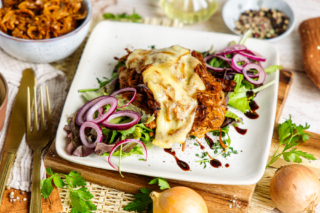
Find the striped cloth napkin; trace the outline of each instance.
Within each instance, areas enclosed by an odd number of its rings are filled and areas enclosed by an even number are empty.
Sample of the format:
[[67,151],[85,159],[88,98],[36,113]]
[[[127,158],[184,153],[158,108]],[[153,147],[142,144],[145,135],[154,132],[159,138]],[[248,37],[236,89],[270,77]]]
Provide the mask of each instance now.
[[[53,127],[54,130],[53,135],[59,122],[62,110],[68,89],[68,80],[64,73],[54,68],[48,64],[34,64],[20,61],[11,57],[0,49],[0,72],[3,74],[7,81],[9,90],[8,97],[8,103],[4,127],[0,133],[0,152],[1,154],[5,142],[8,125],[14,101],[18,91],[23,70],[27,68],[32,68],[35,72],[37,80],[37,85],[48,86],[51,106]],[[32,172],[32,165],[33,153],[32,149],[28,146],[24,137],[17,152],[17,156],[11,170],[8,180],[7,185],[13,188],[29,192],[31,188]],[[42,158],[41,167],[41,178],[44,179],[46,174]],[[42,157],[46,152],[45,150]]]

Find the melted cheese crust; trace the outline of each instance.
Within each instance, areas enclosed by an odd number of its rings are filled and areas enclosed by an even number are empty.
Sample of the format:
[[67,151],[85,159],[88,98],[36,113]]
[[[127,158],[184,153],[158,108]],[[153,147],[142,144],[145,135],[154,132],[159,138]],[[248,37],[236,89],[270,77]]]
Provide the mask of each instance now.
[[155,138],[152,143],[163,148],[171,148],[173,143],[184,143],[188,134],[192,127],[195,116],[195,111],[198,104],[196,94],[196,90],[205,90],[205,86],[199,76],[194,72],[194,68],[201,62],[192,56],[189,50],[176,45],[168,48],[153,50],[144,50],[138,49],[131,53],[127,59],[126,66],[131,69],[135,69],[138,73],[143,67],[149,65],[146,70],[142,73],[144,83],[146,83],[149,89],[153,92],[154,99],[161,104],[161,109],[157,115],[156,125],[157,123]]

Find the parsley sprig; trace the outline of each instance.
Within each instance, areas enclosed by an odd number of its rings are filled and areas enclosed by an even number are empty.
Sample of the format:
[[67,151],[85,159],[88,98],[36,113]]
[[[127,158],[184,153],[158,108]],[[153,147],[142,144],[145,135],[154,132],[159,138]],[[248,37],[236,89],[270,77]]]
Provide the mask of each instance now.
[[[141,212],[148,208],[147,213],[152,213],[153,211],[152,204],[152,200],[150,196],[149,196],[151,192],[152,191],[145,187],[140,189],[140,193],[134,195],[135,200],[131,202],[125,207],[124,206],[124,210],[130,211],[134,211]],[[167,181],[163,178],[159,177],[160,178],[156,178],[150,181],[149,184],[157,184],[159,185],[161,190],[169,189],[170,187]]]
[[[80,176],[81,174],[75,171],[70,172],[68,175],[60,173],[53,173],[50,167],[47,167],[46,171],[48,175],[52,175],[50,177],[41,181],[41,193],[45,199],[50,196],[53,190],[52,181],[56,187],[62,188],[62,187],[66,186],[70,193],[70,197],[72,208],[73,206],[71,213],[90,213],[90,210],[97,210],[96,206],[90,201],[94,196],[90,193],[86,187],[86,182],[83,177]],[[60,177],[63,176],[66,178],[65,181]],[[82,187],[83,188],[75,189],[78,187]]]
[[[288,118],[284,123],[278,125],[279,142],[279,146],[278,146],[276,151],[273,155],[270,161],[267,165],[266,168],[267,168],[282,156],[287,162],[293,161],[291,162],[301,163],[302,161],[301,157],[310,160],[316,160],[316,159],[312,154],[308,154],[305,152],[297,150],[296,146],[301,142],[299,141],[305,142],[309,139],[310,133],[307,133],[303,131],[309,129],[310,125],[309,126],[306,122],[305,126],[299,125],[299,126],[293,123],[292,124],[291,116],[289,116],[289,120]],[[279,148],[283,145],[284,145],[284,147],[282,151],[278,154]]]

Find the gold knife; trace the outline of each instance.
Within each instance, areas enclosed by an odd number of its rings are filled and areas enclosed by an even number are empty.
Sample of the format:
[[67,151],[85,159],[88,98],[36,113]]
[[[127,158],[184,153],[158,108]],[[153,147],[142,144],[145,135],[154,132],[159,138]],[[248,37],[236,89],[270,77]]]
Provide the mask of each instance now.
[[[27,104],[27,87],[32,88],[36,85],[36,80],[35,75],[32,69],[24,70],[19,89],[13,107],[9,124],[5,143],[1,158],[0,171],[0,207],[2,199],[4,190],[6,186],[8,176],[10,172],[11,168],[16,156],[17,151],[20,145],[22,139],[26,131],[26,126]],[[34,94],[33,92],[29,95],[33,104]]]

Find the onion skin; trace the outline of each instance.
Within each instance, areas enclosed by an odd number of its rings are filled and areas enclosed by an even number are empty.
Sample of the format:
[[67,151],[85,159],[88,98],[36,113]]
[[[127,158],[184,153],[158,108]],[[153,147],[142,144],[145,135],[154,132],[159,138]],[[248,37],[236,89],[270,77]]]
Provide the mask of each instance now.
[[275,205],[278,209],[285,213],[299,213],[310,210],[313,210],[319,202],[320,196],[320,182],[318,178],[313,171],[306,167],[301,165],[294,164],[292,165],[284,166],[277,171],[271,181],[270,186],[270,194],[271,198]]
[[150,195],[153,201],[153,213],[208,213],[207,205],[203,199],[198,193],[191,189],[186,187],[179,186],[177,187],[171,188],[160,193],[152,192]]

